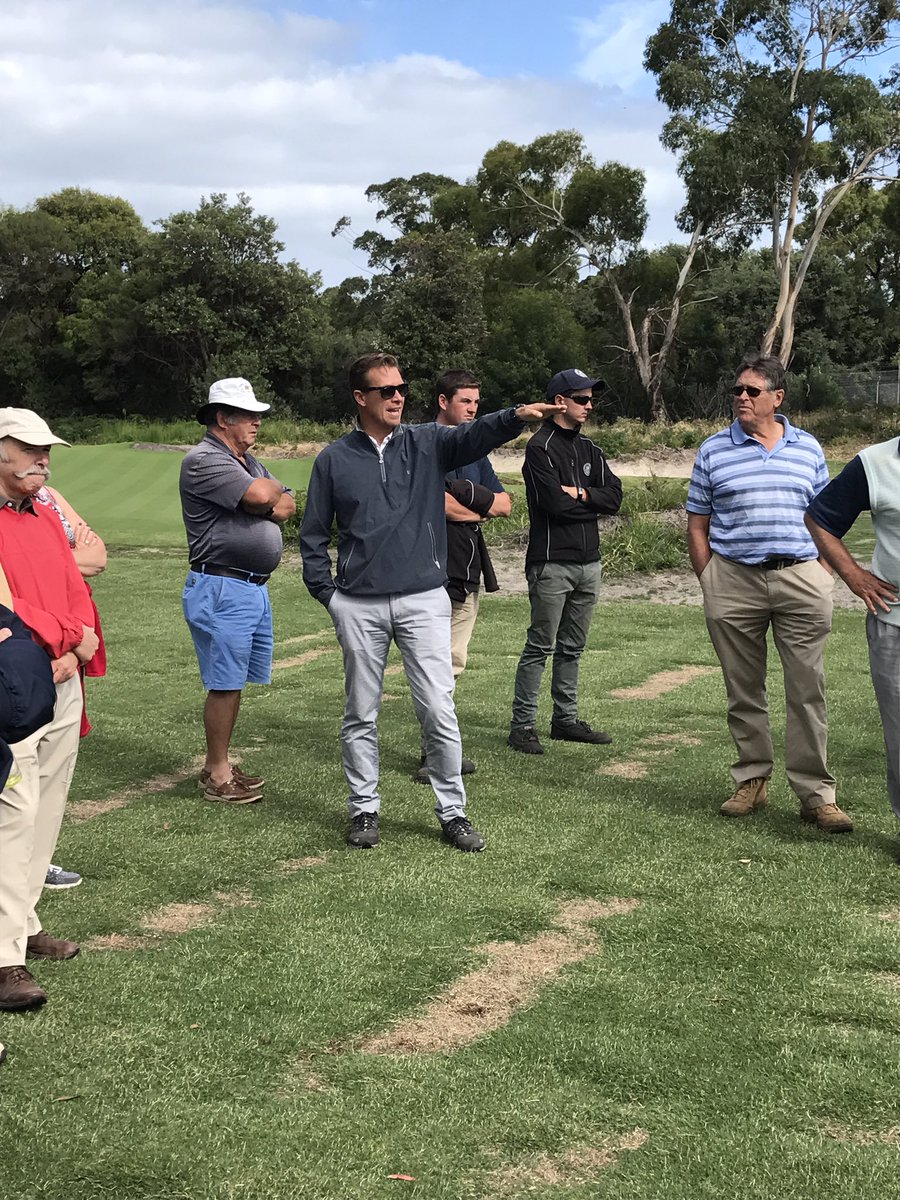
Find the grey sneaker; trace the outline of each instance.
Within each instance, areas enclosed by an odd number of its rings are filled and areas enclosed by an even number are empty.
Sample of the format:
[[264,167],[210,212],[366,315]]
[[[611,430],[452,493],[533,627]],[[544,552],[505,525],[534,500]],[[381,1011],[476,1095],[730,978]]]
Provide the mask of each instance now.
[[54,890],[62,890],[77,887],[82,883],[82,876],[76,872],[65,870],[55,864],[49,864],[43,888]]
[[441,823],[444,839],[456,848],[465,852],[481,852],[485,847],[485,841],[482,835],[474,829],[470,821],[464,815]]
[[510,731],[507,741],[508,746],[523,753],[535,755],[540,755],[545,752],[534,727],[519,728],[513,727]]
[[346,841],[352,848],[363,849],[373,848],[379,844],[378,814],[373,812],[363,812],[352,818]]
[[[430,778],[426,761],[423,756],[420,762],[420,766],[413,778],[415,782],[426,785],[430,784]],[[475,773],[476,767],[473,761],[463,756],[461,766],[461,775],[469,775]]]

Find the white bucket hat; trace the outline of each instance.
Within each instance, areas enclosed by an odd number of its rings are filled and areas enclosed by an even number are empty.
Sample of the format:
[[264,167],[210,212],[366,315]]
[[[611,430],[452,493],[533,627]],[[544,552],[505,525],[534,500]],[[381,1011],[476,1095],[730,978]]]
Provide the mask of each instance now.
[[197,411],[197,419],[205,425],[209,407],[216,405],[220,405],[252,413],[264,413],[270,411],[271,405],[257,401],[251,383],[244,378],[238,377],[215,381],[210,387],[207,402]]

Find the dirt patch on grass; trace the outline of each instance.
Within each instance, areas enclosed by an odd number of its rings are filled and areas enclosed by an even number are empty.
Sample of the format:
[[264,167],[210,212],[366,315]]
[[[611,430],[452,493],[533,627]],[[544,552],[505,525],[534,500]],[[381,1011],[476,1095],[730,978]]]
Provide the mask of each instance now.
[[879,915],[881,920],[891,922],[900,922],[900,907],[882,911]]
[[313,633],[291,637],[283,640],[276,643],[276,648],[286,647],[303,644],[315,641],[319,641],[327,637],[333,636],[333,630],[323,630]]
[[105,935],[99,935],[86,940],[82,944],[83,949],[91,951],[111,951],[116,952],[152,949],[158,947],[159,942],[152,938],[144,938],[113,933]]
[[303,666],[325,655],[335,654],[335,649],[332,647],[322,647],[324,648],[312,649],[296,656],[284,659],[273,661],[272,670],[277,670],[296,667]]
[[603,776],[633,780],[644,779],[649,774],[649,765],[645,762],[638,760],[631,760],[617,763],[611,763],[597,769],[597,774]]
[[585,959],[597,951],[597,934],[590,926],[593,921],[631,911],[638,901],[616,899],[604,903],[588,900],[572,901],[560,907],[554,919],[558,929],[545,932],[526,943],[489,943],[478,949],[487,959],[486,965],[463,976],[432,1002],[422,1015],[403,1021],[394,1029],[365,1041],[360,1048],[367,1053],[398,1054],[446,1052],[460,1049],[506,1025],[516,1012],[532,1002],[544,986],[550,982],[567,966]]
[[391,664],[385,670],[385,677],[395,677],[403,674],[404,670],[403,666],[399,664]]
[[875,982],[895,990],[900,990],[900,974],[891,972],[874,973],[871,977]]
[[203,756],[196,756],[187,767],[175,772],[157,776],[140,785],[134,785],[101,800],[85,800],[68,804],[66,811],[66,817],[69,822],[80,823],[123,807],[133,799],[143,796],[158,794],[172,790],[180,784],[197,775],[203,767],[205,760]]
[[702,740],[687,734],[673,732],[671,733],[660,733],[649,736],[644,739],[644,744],[651,746],[670,746],[674,747],[683,746],[698,746],[702,744]]
[[621,1153],[638,1149],[648,1141],[648,1133],[637,1127],[629,1134],[601,1139],[597,1144],[570,1148],[557,1155],[540,1155],[525,1163],[492,1171],[488,1177],[494,1196],[547,1187],[570,1187],[589,1182],[601,1171],[615,1165]]
[[284,860],[278,864],[279,870],[287,874],[294,873],[301,870],[312,867],[322,865],[327,861],[325,855],[318,855],[290,860]]
[[195,902],[175,902],[161,908],[158,912],[146,916],[140,921],[141,927],[158,936],[174,936],[188,932],[210,922],[216,916],[216,908],[210,904]]
[[677,669],[659,672],[650,677],[643,685],[612,690],[609,695],[616,699],[629,700],[654,700],[685,685],[701,677],[717,673],[718,668],[710,666],[688,666]]
[[825,1135],[844,1144],[859,1146],[884,1145],[900,1145],[900,1126],[894,1126],[881,1130],[859,1130],[844,1126],[832,1125],[827,1125],[822,1128]]

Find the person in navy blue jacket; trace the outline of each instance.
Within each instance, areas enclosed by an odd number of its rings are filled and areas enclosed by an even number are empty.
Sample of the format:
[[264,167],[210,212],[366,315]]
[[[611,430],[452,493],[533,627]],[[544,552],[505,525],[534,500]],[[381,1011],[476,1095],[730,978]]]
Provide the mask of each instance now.
[[[446,473],[477,460],[522,432],[526,421],[541,421],[559,406],[541,403],[505,410],[456,427],[401,424],[407,388],[395,356],[381,353],[361,357],[350,367],[350,386],[357,409],[358,427],[323,450],[317,458],[310,481],[300,541],[304,581],[311,594],[329,609],[344,656],[346,705],[342,726],[342,758],[349,789],[349,846],[360,849],[374,848],[379,842],[378,746],[377,729],[385,666],[392,639],[399,647],[422,732],[437,815],[446,840],[462,851],[481,851],[485,841],[465,815],[466,796],[461,777],[461,744],[454,705],[450,645],[450,600],[445,588],[447,551],[444,486]],[[335,569],[327,553],[333,523],[339,532]]]

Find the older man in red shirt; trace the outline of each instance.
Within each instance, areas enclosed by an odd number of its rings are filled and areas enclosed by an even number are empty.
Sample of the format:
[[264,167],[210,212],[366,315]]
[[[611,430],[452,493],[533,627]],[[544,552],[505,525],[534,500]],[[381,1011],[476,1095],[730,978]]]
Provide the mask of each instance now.
[[67,443],[53,434],[43,419],[27,409],[0,408],[0,563],[8,581],[14,610],[49,657],[56,689],[54,719],[14,746],[14,769],[0,796],[0,1009],[14,1010],[38,1007],[48,998],[25,967],[26,959],[68,959],[79,953],[76,943],[51,937],[42,928],[35,911],[56,843],[78,751],[83,700],[78,667],[90,661],[98,647],[91,602],[58,518],[49,508],[32,504],[32,498],[49,476],[50,446]]

